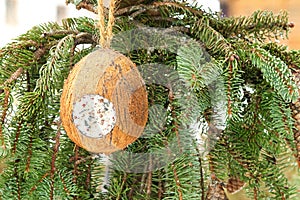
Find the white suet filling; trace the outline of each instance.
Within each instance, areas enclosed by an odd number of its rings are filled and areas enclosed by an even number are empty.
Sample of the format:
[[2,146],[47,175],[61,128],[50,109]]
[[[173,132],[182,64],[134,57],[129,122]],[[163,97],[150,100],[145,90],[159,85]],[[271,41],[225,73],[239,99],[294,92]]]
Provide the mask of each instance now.
[[81,134],[89,137],[96,138],[101,138],[111,132],[115,125],[116,121],[116,113],[113,104],[107,99],[102,96],[98,95],[83,95],[79,100],[74,103],[73,108],[72,116],[74,124]]

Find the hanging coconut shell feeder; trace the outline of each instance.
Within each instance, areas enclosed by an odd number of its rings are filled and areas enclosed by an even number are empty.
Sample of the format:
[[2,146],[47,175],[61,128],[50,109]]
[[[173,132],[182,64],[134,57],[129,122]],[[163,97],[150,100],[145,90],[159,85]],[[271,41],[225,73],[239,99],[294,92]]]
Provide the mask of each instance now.
[[65,82],[61,99],[60,115],[65,130],[70,139],[79,146],[91,152],[108,154],[118,150],[123,149],[136,140],[142,133],[147,121],[148,113],[148,105],[146,88],[142,78],[133,62],[125,56],[110,49],[100,49],[89,54],[79,61],[72,70]]

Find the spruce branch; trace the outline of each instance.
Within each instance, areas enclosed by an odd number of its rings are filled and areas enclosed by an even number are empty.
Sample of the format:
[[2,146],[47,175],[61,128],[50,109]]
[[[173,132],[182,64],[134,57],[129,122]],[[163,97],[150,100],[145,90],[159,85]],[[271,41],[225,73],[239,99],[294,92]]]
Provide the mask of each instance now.
[[257,40],[262,41],[267,37],[268,39],[273,38],[282,37],[282,38],[286,37],[289,29],[293,27],[293,24],[288,22],[288,14],[285,10],[276,15],[270,11],[255,11],[251,16],[247,17],[246,16],[238,17],[218,18],[217,20],[213,19],[210,24],[213,27],[225,36],[226,38],[236,36],[243,38],[253,35],[252,38]]
[[168,1],[165,1],[161,2],[154,2],[154,6],[160,6],[160,7],[164,6],[168,6],[183,9],[181,10],[186,10],[196,16],[201,16],[205,13],[201,10],[199,10],[186,6],[186,4],[179,3],[179,2]]
[[225,58],[230,58],[231,55],[235,55],[236,54],[230,43],[225,39],[223,35],[211,27],[206,20],[202,19],[200,19],[194,23],[191,28],[191,34],[192,34],[199,40],[204,43],[205,47],[212,56],[216,56]]
[[[1,113],[1,133],[11,151],[12,162],[7,162],[5,171],[0,176],[0,188],[1,199],[38,199],[40,194],[55,199],[59,189],[62,198],[87,199],[92,195],[97,198],[108,199],[147,199],[155,198],[204,199],[209,173],[215,173],[221,182],[233,176],[248,180],[250,193],[254,199],[261,199],[265,191],[257,185],[264,184],[269,193],[270,198],[289,199],[292,190],[282,173],[286,166],[288,148],[286,143],[290,143],[290,147],[298,157],[296,144],[300,143],[298,131],[293,133],[297,127],[293,120],[294,114],[293,107],[289,107],[291,101],[298,102],[297,87],[292,79],[292,74],[296,73],[300,65],[300,51],[288,51],[285,46],[272,43],[266,44],[264,40],[285,36],[286,32],[292,28],[285,13],[275,15],[270,12],[258,11],[249,17],[221,18],[216,15],[207,13],[199,8],[175,1],[122,1],[116,13],[116,25],[114,31],[117,34],[131,30],[129,38],[116,39],[117,48],[138,65],[161,62],[174,70],[188,82],[186,90],[195,93],[197,100],[203,97],[205,101],[189,102],[185,105],[177,98],[176,87],[179,83],[167,87],[147,86],[147,91],[150,104],[154,105],[158,102],[168,108],[167,116],[171,118],[162,129],[157,123],[146,130],[160,133],[151,138],[140,138],[125,150],[134,152],[149,151],[159,147],[168,148],[171,158],[173,154],[170,149],[174,146],[182,149],[187,144],[191,144],[179,130],[181,123],[189,122],[195,117],[181,115],[181,111],[188,106],[202,114],[211,104],[202,83],[202,74],[208,78],[217,71],[224,81],[224,91],[228,112],[232,117],[226,121],[226,128],[222,133],[214,148],[208,155],[208,160],[202,157],[197,149],[188,145],[188,152],[180,152],[169,166],[162,169],[141,174],[123,173],[124,167],[132,168],[136,163],[126,166],[128,160],[113,164],[118,170],[111,169],[111,178],[107,193],[101,193],[99,189],[103,179],[99,178],[103,175],[102,164],[97,163],[93,156],[83,152],[70,141],[54,121],[58,118],[60,95],[64,80],[76,62],[93,50],[97,43],[99,35],[95,27],[95,20],[88,18],[72,18],[63,20],[62,25],[55,23],[46,23],[33,28],[0,50]],[[199,59],[194,53],[203,46],[216,62],[217,66],[207,65],[203,74],[192,61]],[[67,0],[66,3],[77,4],[77,9],[85,9],[95,13],[96,0]],[[187,46],[185,42],[170,37],[177,31],[192,38],[200,45]],[[150,170],[157,163],[150,158],[144,170]],[[166,29],[160,34],[156,34],[148,26]],[[159,120],[154,111],[148,122]],[[178,140],[173,144],[169,144],[169,138]],[[165,116],[162,112],[156,112],[163,120]],[[167,34],[167,40],[158,41]],[[160,71],[154,76],[161,78]],[[137,50],[135,45],[139,45],[143,48]],[[22,68],[20,75],[14,74]],[[60,133],[59,142],[55,141]],[[11,104],[15,98],[17,103]],[[159,47],[152,48],[157,43]],[[49,170],[43,170],[44,165]]]
[[287,65],[283,61],[276,57],[272,55],[268,52],[263,49],[259,48],[258,48],[252,52],[251,58],[253,65],[260,69],[262,72],[264,77],[277,92],[282,96],[284,100],[288,102],[293,101],[294,103],[298,97],[298,90],[296,85],[292,80],[292,74],[290,70]]
[[[172,9],[177,9],[182,11],[180,12],[187,12],[191,13],[196,16],[202,16],[204,12],[201,10],[192,8],[185,6],[185,4],[179,2],[169,1],[164,1],[162,2],[154,2],[151,4],[147,4],[137,3],[133,5],[118,9],[115,14],[117,16],[128,15],[133,18],[134,18],[143,13],[146,13],[151,16],[154,17],[162,16],[161,12],[162,13],[167,12],[167,11],[171,13]],[[170,16],[168,19],[171,20]]]
[[300,51],[298,50],[288,50],[288,47],[279,43],[274,42],[270,42],[270,43],[265,44],[261,47],[270,53],[271,54],[279,58],[287,64],[292,71],[295,70],[296,72],[300,65]]

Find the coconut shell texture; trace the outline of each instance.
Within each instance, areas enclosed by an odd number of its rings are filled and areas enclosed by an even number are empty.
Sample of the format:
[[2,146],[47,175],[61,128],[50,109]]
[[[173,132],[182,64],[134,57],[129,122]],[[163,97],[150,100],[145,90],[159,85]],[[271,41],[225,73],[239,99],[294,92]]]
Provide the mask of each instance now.
[[[64,84],[63,91],[61,98],[60,114],[64,129],[71,140],[79,146],[93,153],[103,153],[108,154],[123,149],[136,140],[142,134],[148,118],[148,104],[146,88],[143,80],[133,62],[125,56],[110,49],[100,49],[89,54],[79,61],[72,70]],[[80,100],[84,95],[99,95],[110,101],[114,107],[116,115],[116,121],[114,127],[110,133],[100,138],[89,137],[83,134],[77,129],[72,115],[74,104]]]

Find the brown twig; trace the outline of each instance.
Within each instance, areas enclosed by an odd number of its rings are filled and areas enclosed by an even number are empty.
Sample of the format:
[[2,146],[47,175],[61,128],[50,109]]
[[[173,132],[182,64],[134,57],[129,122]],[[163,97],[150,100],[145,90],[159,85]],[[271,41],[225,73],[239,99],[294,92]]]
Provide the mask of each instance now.
[[179,131],[179,126],[176,120],[175,121],[176,117],[176,113],[174,109],[174,105],[173,107],[172,102],[173,102],[175,98],[172,86],[169,82],[167,86],[169,90],[169,92],[168,96],[171,107],[171,114],[173,119],[173,123],[174,129],[173,127],[172,131],[175,132],[177,139],[178,147],[180,152],[182,152],[180,137],[179,133],[178,129]]
[[[141,178],[140,185],[140,190],[139,190],[141,194],[144,190],[145,188],[145,184],[146,180],[145,182],[147,174],[145,173],[143,173]],[[145,165],[144,170],[146,171],[148,167],[146,166],[148,165]]]
[[74,58],[76,47],[75,41],[70,50],[69,68],[71,71],[74,65]]
[[[45,173],[42,177],[38,182],[39,183],[41,183],[49,174],[50,173]],[[37,185],[38,184],[35,185],[31,188],[29,193],[31,194],[35,189],[36,191]]]
[[90,187],[91,181],[91,166],[92,166],[89,162],[87,170],[87,174],[85,184],[87,191]]
[[[166,17],[156,16],[155,16],[150,18],[152,19],[151,20],[159,21],[174,22],[179,20],[175,18]],[[188,30],[188,28],[185,29]],[[173,30],[173,27],[172,28]]]
[[27,69],[26,71],[26,82],[27,88],[27,92],[30,92],[31,91],[30,80],[30,75]]
[[149,161],[149,165],[148,169],[149,169],[147,180],[147,188],[146,193],[148,198],[150,198],[151,193],[152,179],[152,169],[153,165],[152,167],[153,163],[152,156],[150,155]]
[[139,4],[141,5],[130,6],[120,9],[115,12],[115,16],[119,16],[123,15],[127,13],[130,13],[137,10],[143,10],[147,8],[150,9],[148,8],[153,8],[153,6],[149,6],[149,5],[147,6],[143,4]]
[[254,197],[253,195],[254,199],[254,200],[258,200],[258,192],[256,187],[254,187],[253,189],[253,193]]
[[71,3],[75,5],[77,7],[75,8],[79,10],[81,9],[85,9],[92,12],[97,13],[96,9],[94,8],[94,4],[89,0],[83,0],[79,2],[81,3],[75,4],[74,0],[67,0],[65,1],[66,5],[67,5]]
[[[131,6],[127,6],[129,7],[122,8],[116,11],[115,16],[118,16],[134,12],[134,13],[136,12],[139,14],[134,14],[134,17],[137,16],[137,15],[147,11],[156,10],[160,7],[166,6],[170,6],[178,8],[185,9],[197,16],[202,15],[203,15],[203,11],[196,10],[192,8],[187,7],[179,3],[173,2],[154,2],[153,4],[145,5],[146,4],[142,4]],[[132,15],[131,17],[133,17]]]
[[75,37],[75,46],[79,45],[80,44],[90,44],[94,45],[98,44],[97,41],[97,40],[92,34],[88,33],[80,32],[82,33],[78,33]]
[[18,200],[21,200],[21,189],[20,182],[20,178],[18,174],[18,166],[17,168],[19,161],[20,163],[20,159],[15,159],[14,164],[15,164],[14,167],[14,176],[16,181],[17,189],[17,196]]
[[[131,188],[128,194],[128,199],[131,199],[129,200],[133,199],[133,194],[136,188],[135,187],[131,187]],[[138,184],[139,179],[136,178],[133,182],[132,184],[133,186],[137,184]]]
[[0,125],[0,131],[1,147],[4,149],[6,149],[5,141],[4,138],[2,130],[3,132],[3,126],[5,123],[5,121],[7,113],[8,108],[9,100],[10,91],[6,88],[4,90],[5,95],[3,103],[3,109],[0,123],[1,127]]
[[70,161],[76,160],[75,162],[76,165],[78,165],[89,160],[94,159],[94,155],[91,155],[86,157],[78,156],[77,161],[75,158],[76,157],[72,157],[70,160]]
[[[97,42],[95,38],[94,38],[92,34],[84,32],[80,32],[71,30],[56,30],[58,31],[47,32],[43,33],[43,37],[55,37],[64,35],[73,35],[75,36],[75,40],[74,42],[75,46],[79,45],[80,44],[97,44],[98,40]],[[41,47],[35,52],[41,52],[41,53],[45,52],[46,48],[45,47]],[[41,57],[40,55],[39,57]]]
[[[229,67],[228,71],[229,75],[228,80],[227,97],[228,98],[227,109],[227,113],[229,117],[232,115],[232,110],[231,103],[232,105],[231,97],[231,93],[232,87],[231,89],[232,85],[230,84],[232,84],[231,80],[233,77],[232,78],[233,74],[232,76],[233,72],[233,63],[232,63],[234,60],[235,59],[229,61]],[[229,58],[232,59],[232,58],[233,57]]]
[[33,138],[34,137],[30,136],[30,139],[28,147],[28,156],[27,160],[26,167],[25,171],[28,172],[30,171],[30,163],[32,155],[32,148],[33,142]]
[[134,12],[129,16],[132,18],[134,18],[139,15],[147,11],[147,9],[146,9],[142,7],[142,8]]
[[17,69],[10,77],[10,78],[6,80],[3,84],[3,85],[7,85],[12,83],[14,81],[20,77],[23,72],[23,68],[21,67]]
[[17,131],[16,132],[15,139],[13,144],[12,153],[15,154],[17,146],[17,145],[19,138],[21,130],[22,124],[23,124],[23,120],[21,120],[18,125]]
[[123,181],[122,179],[121,187],[117,195],[116,200],[120,200],[121,198],[121,194],[123,191],[124,186],[126,182],[128,174],[125,172],[124,171]]
[[[39,44],[35,41],[31,40],[22,40],[19,42],[15,42],[10,45],[9,51],[13,51],[15,49],[22,49],[34,46],[36,46]],[[0,55],[1,53],[5,53],[8,51],[3,49],[3,51],[0,51]]]
[[78,164],[77,162],[79,158],[78,152],[79,150],[79,146],[75,145],[75,151],[74,160],[74,164],[73,177],[74,175],[73,180],[73,181],[76,185],[77,179],[78,170],[77,172],[78,169]]
[[204,176],[203,167],[202,160],[200,156],[200,152],[198,148],[196,148],[197,154],[199,164],[200,178],[200,182],[199,180],[201,191],[201,200],[204,200],[205,198],[205,191],[204,180]]
[[171,165],[173,171],[175,180],[177,187],[177,191],[179,196],[179,200],[183,200],[183,194],[182,194],[180,181],[178,177],[177,172],[175,168],[174,164]]
[[63,185],[64,191],[68,194],[70,194],[70,191],[68,190],[66,185],[65,182],[64,178],[60,175],[62,174],[59,174],[60,179]]
[[75,35],[79,34],[79,32],[74,30],[56,30],[54,31],[48,32],[44,32],[42,35],[42,37],[56,37],[62,35],[60,36],[65,35],[71,35],[71,34]]
[[170,6],[183,9],[187,9],[190,12],[197,16],[202,15],[203,15],[203,11],[199,10],[196,10],[190,7],[188,7],[179,3],[175,2],[154,2],[154,4],[153,5],[157,7],[166,6]]
[[161,200],[163,197],[164,189],[163,188],[163,184],[162,180],[161,173],[159,173],[159,177],[158,188],[158,199]]
[[55,145],[54,145],[52,157],[51,162],[50,179],[51,179],[50,188],[50,200],[53,200],[54,198],[54,177],[56,170],[55,163],[57,154],[59,150],[60,142],[60,137],[61,133],[60,129],[61,125],[61,121],[60,120],[57,124],[57,130],[55,140]]
[[81,1],[77,6],[76,4],[76,9],[80,10],[81,9],[85,9],[96,14],[98,13],[97,10],[92,3],[84,2],[86,1]]

